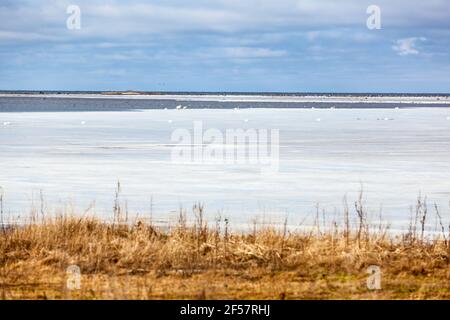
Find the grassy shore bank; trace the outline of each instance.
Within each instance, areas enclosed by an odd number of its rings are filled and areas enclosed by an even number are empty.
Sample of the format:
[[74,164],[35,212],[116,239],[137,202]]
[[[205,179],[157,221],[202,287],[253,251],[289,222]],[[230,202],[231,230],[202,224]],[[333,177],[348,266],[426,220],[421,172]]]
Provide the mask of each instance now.
[[[201,208],[196,207],[195,223],[189,224],[181,215],[178,225],[163,231],[154,226],[138,221],[131,223],[104,223],[94,218],[81,218],[62,216],[18,227],[11,227],[0,231],[0,298],[7,299],[245,299],[450,299],[450,244],[445,233],[433,239],[426,239],[417,227],[404,234],[394,236],[381,228],[373,233],[363,221],[354,228],[336,225],[326,230],[312,229],[308,231],[290,232],[285,228],[264,227],[245,233],[231,232],[227,221],[218,221],[211,227],[204,221]],[[381,273],[381,290],[372,290],[367,287],[368,269],[372,265],[379,266]],[[81,274],[79,278],[76,273],[78,266]]]

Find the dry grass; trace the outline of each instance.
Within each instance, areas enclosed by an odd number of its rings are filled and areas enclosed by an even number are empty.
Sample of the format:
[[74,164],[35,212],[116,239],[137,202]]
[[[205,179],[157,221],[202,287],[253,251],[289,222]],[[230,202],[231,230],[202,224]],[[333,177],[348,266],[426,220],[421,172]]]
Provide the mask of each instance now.
[[[335,223],[327,229],[317,227],[307,231],[290,232],[287,228],[259,228],[247,233],[230,232],[227,220],[217,220],[214,227],[207,227],[201,206],[194,206],[195,222],[187,225],[185,215],[181,214],[177,226],[164,231],[144,222],[125,223],[119,204],[115,208],[115,223],[104,223],[92,218],[79,218],[63,215],[22,226],[0,230],[0,299],[192,299],[373,299],[450,299],[450,245],[445,231],[438,237],[430,240],[425,237],[419,223],[426,219],[419,201],[415,222],[411,222],[410,233],[395,237],[380,226],[376,232],[370,229],[362,207],[356,202],[355,207],[359,223],[351,229],[346,221],[341,228]],[[368,265],[379,265],[382,272],[382,290],[369,290],[366,285]],[[67,289],[67,281],[71,276],[65,272],[71,264],[81,268],[81,289]]]

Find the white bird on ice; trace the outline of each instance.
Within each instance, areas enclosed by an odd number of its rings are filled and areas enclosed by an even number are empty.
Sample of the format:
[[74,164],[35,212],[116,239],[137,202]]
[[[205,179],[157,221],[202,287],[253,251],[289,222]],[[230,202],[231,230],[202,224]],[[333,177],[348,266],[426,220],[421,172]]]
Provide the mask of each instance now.
[[86,123],[86,121],[81,121],[81,125],[85,125]]
[[317,118],[316,121],[319,122],[321,121],[321,118]]
[[3,122],[3,125],[6,126],[10,125],[12,123],[10,122]]
[[183,107],[180,105],[179,105],[175,108],[178,110],[179,110]]

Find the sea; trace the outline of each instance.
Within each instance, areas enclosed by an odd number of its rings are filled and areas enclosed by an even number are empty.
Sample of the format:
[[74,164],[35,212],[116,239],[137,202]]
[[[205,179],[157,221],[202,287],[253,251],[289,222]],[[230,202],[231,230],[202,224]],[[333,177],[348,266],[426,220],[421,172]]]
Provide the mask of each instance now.
[[[174,225],[182,212],[194,220],[194,205],[202,205],[208,222],[227,221],[236,228],[249,228],[255,225],[281,225],[285,223],[292,227],[305,227],[320,223],[325,227],[335,222],[341,223],[346,207],[350,212],[352,223],[356,224],[355,205],[362,205],[374,227],[380,221],[394,230],[406,230],[417,211],[418,198],[428,206],[428,229],[438,231],[441,227],[436,210],[447,227],[450,221],[450,104],[408,103],[295,101],[281,102],[274,99],[232,101],[216,99],[186,99],[186,93],[175,99],[116,97],[83,97],[83,93],[64,93],[59,97],[45,93],[31,95],[27,92],[0,95],[0,194],[2,198],[3,222],[27,221],[31,212],[44,211],[48,214],[68,213],[82,216],[93,215],[105,220],[114,219],[114,203],[118,202],[129,219],[151,220],[161,224]],[[244,152],[232,159],[222,157],[229,148],[240,147]],[[237,132],[245,138],[231,145],[226,139],[228,132]],[[245,149],[255,136],[256,149]],[[268,150],[272,153],[263,159],[260,154]]]

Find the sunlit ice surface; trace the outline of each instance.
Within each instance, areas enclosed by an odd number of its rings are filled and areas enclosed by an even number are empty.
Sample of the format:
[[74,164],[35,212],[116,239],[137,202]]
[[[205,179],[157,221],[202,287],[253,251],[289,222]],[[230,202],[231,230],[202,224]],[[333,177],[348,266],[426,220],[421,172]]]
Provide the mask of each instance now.
[[[210,222],[219,215],[237,226],[250,225],[254,220],[277,223],[287,218],[289,225],[312,224],[318,211],[328,219],[342,219],[344,197],[352,211],[362,188],[364,203],[371,217],[376,221],[382,214],[382,219],[390,222],[393,229],[407,228],[418,196],[426,197],[431,211],[436,202],[444,217],[448,216],[450,195],[450,110],[445,108],[309,109],[221,109],[173,109],[91,112],[0,112],[0,182],[4,195],[4,210],[8,216],[23,219],[33,206],[41,206],[40,199],[43,193],[45,210],[50,212],[70,206],[78,215],[87,211],[105,219],[112,218],[117,181],[121,183],[120,199],[126,205],[131,217],[151,218],[160,221],[175,221],[181,207],[189,212],[195,203],[203,202]],[[176,162],[170,156],[177,142],[170,139],[175,129],[193,130],[194,121],[201,121],[204,129],[214,128],[224,133],[227,129],[279,129],[279,164],[276,171],[266,175],[259,164]]]

